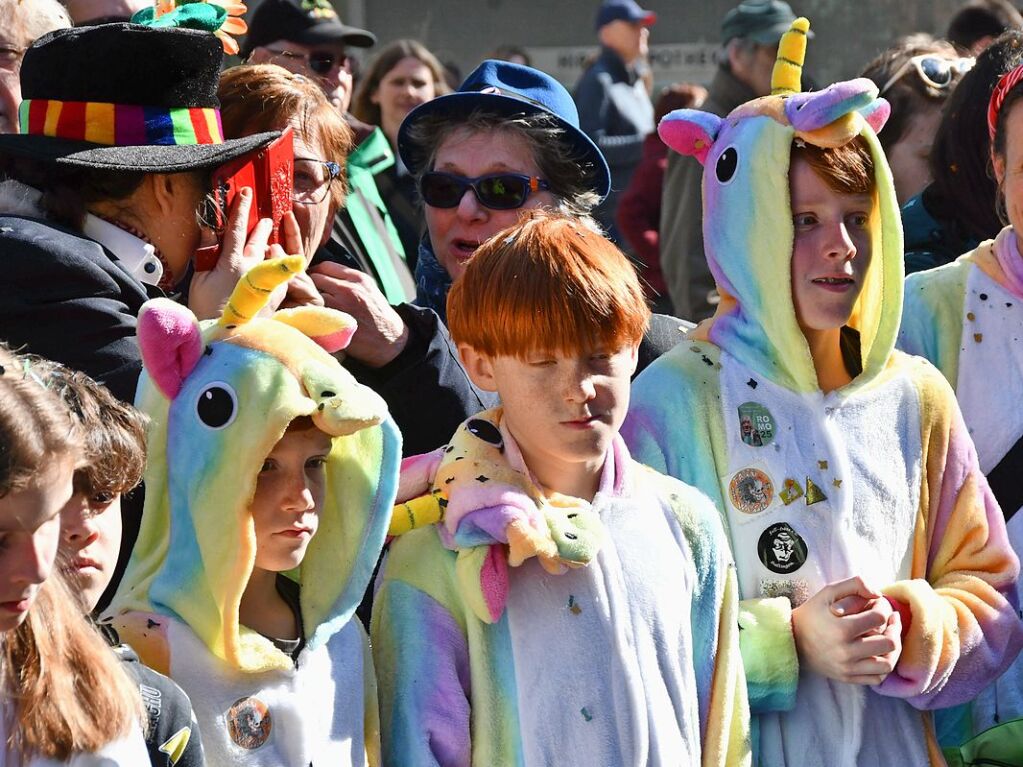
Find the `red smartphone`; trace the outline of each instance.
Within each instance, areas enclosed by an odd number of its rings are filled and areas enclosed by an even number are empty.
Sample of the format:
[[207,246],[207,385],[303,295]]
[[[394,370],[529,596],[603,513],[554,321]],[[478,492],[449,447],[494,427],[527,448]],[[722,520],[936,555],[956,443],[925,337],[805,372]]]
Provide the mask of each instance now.
[[[292,127],[287,127],[280,136],[268,145],[241,156],[217,168],[211,176],[211,191],[215,202],[214,213],[217,230],[222,232],[226,229],[228,213],[241,189],[249,187],[253,194],[246,230],[249,234],[261,218],[270,218],[274,222],[269,244],[279,243],[281,219],[292,207],[294,156]],[[194,264],[196,271],[210,271],[215,267],[221,252],[221,243],[201,249],[195,253]]]

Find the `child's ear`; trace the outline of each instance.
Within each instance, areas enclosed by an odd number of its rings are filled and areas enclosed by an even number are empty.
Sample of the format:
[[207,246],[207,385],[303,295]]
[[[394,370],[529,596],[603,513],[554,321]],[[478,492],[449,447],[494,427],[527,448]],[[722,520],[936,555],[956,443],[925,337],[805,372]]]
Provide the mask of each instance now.
[[638,365],[638,354],[639,344],[632,346],[629,350],[630,354],[629,371],[630,380],[634,376]]
[[496,392],[497,390],[491,357],[478,351],[469,344],[458,344],[458,352],[463,366],[472,382],[480,389],[487,391]]

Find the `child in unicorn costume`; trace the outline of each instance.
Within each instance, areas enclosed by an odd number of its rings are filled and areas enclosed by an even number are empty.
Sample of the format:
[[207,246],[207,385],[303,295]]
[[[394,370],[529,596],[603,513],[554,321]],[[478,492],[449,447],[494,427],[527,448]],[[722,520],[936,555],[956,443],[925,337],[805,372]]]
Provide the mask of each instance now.
[[[1023,483],[1020,478],[1023,467],[1023,361],[1023,258],[1020,254],[1021,195],[1009,169],[1019,167],[1019,154],[1023,149],[1023,108],[1023,66],[1004,74],[992,93],[988,113],[993,168],[1006,203],[1005,209],[1009,223],[994,240],[987,241],[949,265],[907,277],[905,306],[898,341],[900,349],[926,357],[943,373],[956,392],[963,417],[977,448],[979,463],[1004,513],[1010,540],[1017,554],[1023,550]],[[1023,658],[957,716],[939,715],[939,736],[950,746],[994,725],[1023,717]]]
[[[302,307],[256,317],[270,292],[304,267],[300,255],[263,262],[243,277],[219,320],[199,324],[188,309],[163,298],[148,302],[140,315],[138,333],[145,369],[136,401],[150,417],[145,509],[141,532],[110,612],[115,627],[147,663],[174,679],[192,698],[210,766],[377,765],[379,738],[374,675],[366,633],[354,615],[382,548],[396,488],[401,441],[379,397],[349,376],[332,354],[345,347],[356,327],[349,315],[320,307]],[[257,606],[283,601],[285,622],[297,635],[259,633],[239,621],[258,576],[270,584]],[[280,476],[288,478],[279,508],[269,511],[292,520],[266,533],[256,512],[267,504],[261,494]],[[312,422],[295,440],[322,440],[321,453],[298,459],[298,479],[283,473],[292,458],[279,447],[294,444],[295,424]],[[296,551],[294,569],[284,573],[263,571],[267,544]]]
[[758,764],[833,767],[944,764],[925,710],[959,703],[972,697],[1006,667],[1023,643],[1023,629],[1016,615],[1018,562],[1009,545],[1001,513],[985,482],[952,393],[941,375],[926,362],[893,351],[902,304],[902,241],[892,179],[876,136],[889,112],[873,83],[860,79],[833,85],[818,93],[800,93],[799,80],[809,22],[799,18],[781,41],[771,95],[742,105],[724,118],[686,109],[670,114],[658,131],[674,150],[695,156],[704,164],[704,226],[708,260],[722,298],[716,314],[638,377],[623,435],[637,459],[699,488],[715,500],[730,535],[740,585],[740,640],[754,722],[754,751]]
[[711,503],[693,489],[633,462],[617,431],[627,407],[629,382],[649,313],[634,269],[615,246],[577,219],[534,214],[534,219],[505,230],[481,246],[448,297],[448,319],[463,360],[475,383],[500,392],[503,406],[470,418],[438,452],[405,459],[400,497],[411,499],[397,506],[391,532],[402,535],[391,546],[374,606],[372,643],[379,677],[384,761],[394,765],[714,765],[749,765],[748,712],[738,649],[735,581],[721,524]]

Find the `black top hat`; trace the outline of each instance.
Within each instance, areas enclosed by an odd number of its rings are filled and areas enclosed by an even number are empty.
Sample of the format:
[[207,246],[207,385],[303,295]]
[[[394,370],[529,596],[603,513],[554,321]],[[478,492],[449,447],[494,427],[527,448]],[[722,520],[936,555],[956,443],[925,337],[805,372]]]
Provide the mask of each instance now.
[[0,153],[89,168],[151,172],[175,172],[214,167],[270,142],[278,133],[262,133],[240,139],[224,140],[216,94],[223,52],[220,40],[207,31],[177,28],[156,28],[137,24],[121,23],[56,30],[36,40],[25,53],[20,75],[23,100],[19,110],[21,134],[0,135]]
[[335,43],[364,48],[373,46],[376,42],[376,37],[368,31],[343,24],[328,0],[263,0],[253,14],[249,22],[247,35],[242,46],[241,56],[246,59],[255,48],[279,41],[287,41],[308,45]]

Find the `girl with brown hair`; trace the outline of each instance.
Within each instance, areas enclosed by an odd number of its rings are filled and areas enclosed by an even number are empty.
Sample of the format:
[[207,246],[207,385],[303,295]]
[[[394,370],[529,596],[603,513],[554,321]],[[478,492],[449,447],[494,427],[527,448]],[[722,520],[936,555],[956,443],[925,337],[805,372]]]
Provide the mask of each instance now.
[[83,619],[81,613],[54,566],[60,534],[60,512],[72,496],[74,471],[81,457],[81,439],[64,404],[47,390],[28,357],[16,355],[0,345],[0,737],[3,741],[0,764],[22,767],[69,764],[77,767],[148,764],[139,726],[142,712],[139,696],[100,636]]

